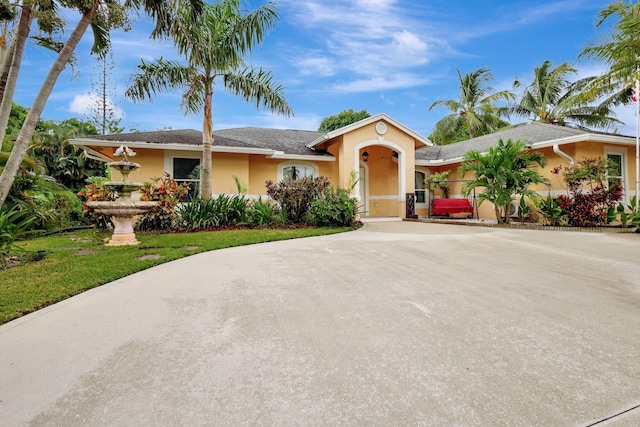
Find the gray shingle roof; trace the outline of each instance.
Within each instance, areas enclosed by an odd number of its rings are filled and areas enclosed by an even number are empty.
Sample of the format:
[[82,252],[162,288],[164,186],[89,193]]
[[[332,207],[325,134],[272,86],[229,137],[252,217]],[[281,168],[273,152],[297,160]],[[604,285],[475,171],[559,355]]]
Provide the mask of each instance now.
[[[214,131],[214,146],[221,147],[232,147],[269,149],[295,155],[312,155],[325,156],[329,154],[310,149],[305,145],[325,134],[321,132],[246,127],[220,130]],[[124,143],[131,142],[141,142],[159,144],[178,144],[198,146],[202,146],[202,132],[190,129],[182,130],[168,130],[108,135],[103,135],[87,137],[93,140],[111,141]]]
[[474,149],[484,153],[488,148],[497,144],[499,139],[508,140],[521,140],[526,143],[533,144],[541,142],[557,140],[562,138],[580,135],[592,134],[596,132],[567,127],[535,122],[519,124],[497,132],[448,145],[428,147],[423,148],[416,151],[416,159],[421,160],[432,160],[439,159],[448,160],[462,157],[468,151]]
[[326,133],[321,132],[298,130],[287,130],[251,127],[218,130],[214,132],[215,145],[227,145],[225,144],[220,144],[219,138],[225,141],[236,141],[246,143],[257,148],[262,148],[271,149],[289,154],[304,155],[326,155],[326,153],[318,152],[305,146]]

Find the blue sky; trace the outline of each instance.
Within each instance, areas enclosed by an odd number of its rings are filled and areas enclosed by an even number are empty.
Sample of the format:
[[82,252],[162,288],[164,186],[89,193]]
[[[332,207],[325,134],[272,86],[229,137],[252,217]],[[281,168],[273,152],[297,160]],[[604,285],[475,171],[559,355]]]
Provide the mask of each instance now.
[[[228,94],[219,85],[214,96],[214,129],[249,126],[316,130],[322,118],[352,108],[356,110],[366,109],[372,114],[384,112],[419,133],[427,136],[437,121],[448,112],[442,108],[427,111],[435,100],[458,98],[456,68],[465,73],[483,67],[490,69],[496,78],[492,85],[497,90],[510,89],[515,76],[527,83],[531,80],[534,67],[549,59],[556,65],[566,61],[573,63],[580,70],[579,77],[601,73],[607,68],[602,64],[576,60],[585,45],[599,37],[594,26],[596,13],[609,4],[608,0],[320,0],[276,0],[280,21],[246,63],[270,69],[283,87],[296,116],[288,119],[269,113]],[[150,25],[140,18],[129,32],[115,32],[112,37],[115,66],[113,80],[116,87],[113,102],[125,114],[121,123],[128,129],[153,130],[168,127],[201,129],[201,115],[185,115],[179,110],[180,92],[159,95],[153,102],[133,103],[122,96],[129,79],[140,59],[177,58],[171,44],[152,41],[148,38]],[[96,62],[90,57],[91,33],[85,36],[77,51],[78,65],[75,75],[68,69],[60,77],[43,115],[45,119],[87,118],[87,101]],[[54,57],[52,53],[33,46],[27,49],[15,99],[20,105],[30,105]],[[618,128],[622,133],[635,133],[634,108],[619,108],[617,117],[629,125]],[[253,0],[245,2],[251,10],[265,3]],[[71,25],[75,16],[69,12],[68,19]],[[511,118],[514,123],[523,119]]]

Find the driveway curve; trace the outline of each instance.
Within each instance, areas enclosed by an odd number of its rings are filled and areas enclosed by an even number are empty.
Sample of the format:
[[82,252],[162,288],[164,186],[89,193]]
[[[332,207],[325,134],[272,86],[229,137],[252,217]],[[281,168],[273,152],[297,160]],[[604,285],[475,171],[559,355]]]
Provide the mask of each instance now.
[[291,425],[566,426],[609,425],[640,425],[640,371],[640,235],[508,230],[406,222],[402,223],[369,223],[356,232],[219,250],[175,261],[132,275],[0,326],[0,426],[32,425]]

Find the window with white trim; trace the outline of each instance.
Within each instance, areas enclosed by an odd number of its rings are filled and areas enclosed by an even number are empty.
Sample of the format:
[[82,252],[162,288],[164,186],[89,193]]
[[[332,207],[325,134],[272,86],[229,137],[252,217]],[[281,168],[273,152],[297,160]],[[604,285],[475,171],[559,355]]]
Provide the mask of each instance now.
[[180,184],[189,183],[189,192],[185,199],[188,200],[194,197],[199,193],[200,181],[200,158],[185,158],[173,157],[173,171],[172,176],[174,180]]
[[607,182],[608,188],[618,183],[624,190],[625,184],[624,175],[624,155],[621,153],[607,153],[606,156],[608,162],[607,175]]
[[293,165],[291,166],[287,166],[282,169],[283,179],[293,179],[295,180],[305,178],[314,178],[314,168],[306,166],[298,165]]
[[425,173],[419,171],[415,171],[415,198],[416,196],[415,202],[423,204],[426,203],[426,197],[425,180],[426,176]]

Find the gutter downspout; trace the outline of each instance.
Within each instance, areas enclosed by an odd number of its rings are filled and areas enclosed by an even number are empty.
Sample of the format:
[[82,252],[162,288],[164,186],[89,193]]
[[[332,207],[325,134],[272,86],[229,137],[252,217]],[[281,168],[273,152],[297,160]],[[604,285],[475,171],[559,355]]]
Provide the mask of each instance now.
[[109,162],[103,158],[100,157],[90,153],[86,150],[84,150],[84,155],[86,158],[98,161],[105,163]]
[[566,153],[560,150],[560,149],[558,144],[554,144],[553,147],[553,152],[568,161],[570,166],[573,166],[575,162],[573,158]]

